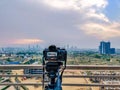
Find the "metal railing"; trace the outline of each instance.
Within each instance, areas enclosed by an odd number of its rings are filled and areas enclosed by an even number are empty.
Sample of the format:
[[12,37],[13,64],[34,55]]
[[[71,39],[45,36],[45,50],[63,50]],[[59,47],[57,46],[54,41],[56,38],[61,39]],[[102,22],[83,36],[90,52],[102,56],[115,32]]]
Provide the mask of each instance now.
[[[84,70],[120,70],[120,65],[67,65],[67,67],[65,68],[74,70],[78,69],[77,70],[79,69]],[[8,69],[13,69],[11,70],[15,69],[13,70],[18,69],[29,69],[27,68],[32,69],[42,69],[42,66],[40,65],[0,65],[0,69],[5,69],[3,70]]]
[[[72,70],[120,70],[120,66],[118,65],[111,65],[113,66],[105,65],[68,65],[66,70],[69,70],[67,69]],[[11,70],[26,69],[42,69],[42,66],[40,65],[0,65],[0,70]],[[120,76],[118,75],[64,75],[63,78],[120,78]],[[74,84],[64,83],[61,85],[66,86],[86,86],[99,87],[103,87],[101,86],[108,87],[120,87],[120,85],[118,84],[111,84],[113,85],[109,84],[98,84],[100,83],[96,84],[97,83],[89,84]],[[40,77],[40,74],[31,74],[17,75],[1,74],[0,73],[0,77],[20,77],[29,76],[36,77]],[[16,85],[14,86],[19,85],[40,85],[41,87],[42,83],[0,83],[0,85]],[[42,75],[42,72],[41,73]]]

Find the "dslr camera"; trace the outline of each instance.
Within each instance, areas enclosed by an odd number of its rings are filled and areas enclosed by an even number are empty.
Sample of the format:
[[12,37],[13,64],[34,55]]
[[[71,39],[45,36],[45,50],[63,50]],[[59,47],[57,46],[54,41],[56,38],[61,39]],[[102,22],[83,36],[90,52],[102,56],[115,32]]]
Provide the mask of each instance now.
[[[62,75],[66,67],[67,55],[67,51],[64,49],[59,48],[54,45],[52,45],[47,48],[43,50],[43,88],[46,88],[42,90],[62,90],[61,84],[62,82]],[[45,74],[46,72],[48,79],[49,77],[49,82],[48,80],[49,84],[48,85],[44,87],[44,80],[46,75]]]
[[43,56],[44,56],[46,61],[65,61],[67,56],[67,51],[64,49],[57,48],[55,45],[50,45],[52,46],[48,46],[50,47],[46,49],[43,51]]

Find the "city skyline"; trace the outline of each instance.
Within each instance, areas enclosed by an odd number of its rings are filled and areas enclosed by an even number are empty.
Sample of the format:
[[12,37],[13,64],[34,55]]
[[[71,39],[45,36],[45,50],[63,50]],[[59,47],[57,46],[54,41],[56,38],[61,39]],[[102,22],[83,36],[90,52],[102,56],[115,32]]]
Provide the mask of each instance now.
[[39,44],[39,45],[47,47],[48,45],[53,44],[60,46],[66,45],[68,44],[72,46],[76,46],[80,48],[96,48],[99,46],[99,42],[103,40],[105,41],[109,41],[112,43],[112,47],[119,48],[120,48],[120,44],[119,40],[120,36],[120,28],[119,30],[120,24],[120,10],[119,12],[120,7],[119,5],[120,1],[118,0],[90,0],[92,1],[84,0],[35,0],[37,1],[31,0],[5,0],[0,1],[0,32],[1,30],[0,37],[0,47],[7,46],[21,46],[35,44]]

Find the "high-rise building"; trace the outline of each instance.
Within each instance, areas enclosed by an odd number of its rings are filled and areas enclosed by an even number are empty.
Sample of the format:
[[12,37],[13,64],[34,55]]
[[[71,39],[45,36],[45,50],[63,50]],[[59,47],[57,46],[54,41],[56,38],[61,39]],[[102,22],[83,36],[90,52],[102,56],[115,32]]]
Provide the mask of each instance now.
[[111,43],[109,42],[101,41],[100,44],[99,49],[99,53],[102,54],[115,54],[115,48],[111,48]]
[[111,48],[110,50],[111,54],[115,54],[115,48]]

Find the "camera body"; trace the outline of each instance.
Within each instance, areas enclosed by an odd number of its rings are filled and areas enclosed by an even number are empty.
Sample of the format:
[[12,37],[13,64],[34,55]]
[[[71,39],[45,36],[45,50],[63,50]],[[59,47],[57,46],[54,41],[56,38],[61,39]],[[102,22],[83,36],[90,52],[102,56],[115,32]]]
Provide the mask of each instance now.
[[52,46],[48,46],[50,47],[48,48],[43,51],[43,55],[46,61],[65,61],[67,56],[67,51],[64,49],[57,48],[55,45],[50,45]]

